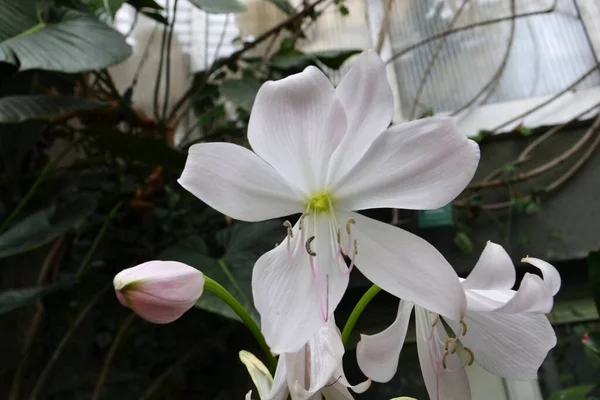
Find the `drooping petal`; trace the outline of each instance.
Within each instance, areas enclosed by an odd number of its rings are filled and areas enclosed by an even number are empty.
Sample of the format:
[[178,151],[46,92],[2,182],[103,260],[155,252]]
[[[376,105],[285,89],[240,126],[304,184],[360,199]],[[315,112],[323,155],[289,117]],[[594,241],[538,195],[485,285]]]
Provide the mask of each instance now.
[[426,241],[413,234],[396,227],[363,216],[357,213],[340,212],[338,220],[345,221],[353,218],[356,222],[352,228],[352,236],[357,240],[358,252],[356,259],[356,265],[365,276],[384,290],[400,298],[405,299],[442,315],[458,319],[466,305],[466,298],[455,271],[440,253]]
[[194,145],[190,149],[184,170],[178,181],[184,188],[213,208],[235,219],[252,222],[303,212],[302,196],[295,192],[274,169],[249,150],[240,146],[228,143],[202,143]]
[[455,198],[472,179],[479,160],[479,146],[458,131],[452,119],[444,117],[433,117],[397,125],[380,134],[360,160],[340,179],[333,184],[333,191],[340,200],[340,206],[346,209],[357,210],[372,208],[435,209],[445,205]]
[[[556,344],[556,337],[553,329],[545,315],[532,313],[509,314],[500,312],[468,312],[465,319],[468,328],[466,335],[460,338],[462,343],[472,349],[477,363],[490,372],[503,378],[517,380],[531,380],[537,378],[537,371],[548,353]],[[458,326],[455,322],[447,321],[456,333]]]
[[286,354],[282,354],[279,358],[271,391],[266,398],[268,400],[288,400],[289,391],[287,377],[287,367]]
[[434,321],[429,311],[417,306],[415,308],[417,347],[421,369],[426,387],[431,400],[471,400],[470,388],[467,375],[462,367],[462,363],[457,355],[451,355],[446,358],[446,364],[447,370],[442,364],[442,360],[444,348],[444,343],[440,337],[446,337],[441,326],[433,326]]
[[[245,365],[252,380],[257,389],[259,397],[262,400],[270,399],[269,395],[273,384],[273,379],[268,369],[258,358],[248,351],[243,350],[239,352],[239,357],[242,363]],[[251,392],[246,396],[250,399]]]
[[531,257],[525,257],[522,261],[530,264],[538,268],[542,273],[544,281],[549,288],[550,292],[554,295],[559,291],[561,284],[561,279],[560,275],[554,266],[547,262],[540,259],[535,258]]
[[488,241],[477,263],[466,279],[462,283],[464,289],[479,289],[483,290],[504,289],[510,289],[514,286],[516,277],[515,268],[513,263],[510,257],[503,247],[495,243]]
[[553,296],[543,279],[536,275],[526,273],[521,282],[518,290],[478,290],[472,289],[466,291],[468,308],[469,310],[478,311],[501,311],[507,313],[532,312],[535,313],[546,313],[550,312],[553,306]]
[[277,170],[289,182],[295,183],[307,195],[316,190],[323,190],[330,158],[346,131],[347,123],[345,112],[341,103],[335,96],[335,90],[326,76],[317,68],[310,66],[302,72],[277,81],[266,82],[260,89],[255,99],[248,127],[248,139],[254,151]]
[[296,224],[293,229],[297,249],[291,257],[285,240],[277,247],[259,258],[253,270],[252,285],[255,305],[261,316],[261,328],[266,340],[274,353],[296,352],[325,324],[323,311],[332,314],[344,294],[349,279],[347,274],[342,274],[340,264],[343,260],[334,261],[331,235],[326,217],[318,217],[315,223],[317,225],[315,237],[317,255],[313,261],[316,265],[319,275],[315,278],[313,273],[310,257],[305,249],[305,243],[299,243],[301,235]]
[[392,119],[393,113],[393,94],[387,79],[386,67],[375,51],[367,50],[358,56],[351,68],[336,88],[336,95],[344,107],[348,121],[347,133],[334,153],[332,159],[329,172],[330,180],[341,175],[352,167],[360,158],[378,135],[387,129]]
[[368,377],[377,382],[387,382],[391,380],[397,371],[400,353],[405,340],[412,311],[414,304],[405,300],[401,300],[399,306],[397,316],[394,322],[385,330],[374,335],[367,335],[361,334],[361,339],[357,346],[356,352],[358,364],[362,372]]

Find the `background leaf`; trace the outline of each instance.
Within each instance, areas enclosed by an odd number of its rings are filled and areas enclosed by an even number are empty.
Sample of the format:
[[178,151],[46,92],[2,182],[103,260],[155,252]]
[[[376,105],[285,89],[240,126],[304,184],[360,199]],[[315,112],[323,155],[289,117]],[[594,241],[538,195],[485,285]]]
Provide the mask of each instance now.
[[[158,258],[162,260],[173,260],[183,262],[198,269],[227,289],[245,308],[254,319],[258,321],[258,314],[253,304],[251,284],[252,270],[257,259],[266,252],[274,248],[276,242],[284,239],[285,233],[284,229],[279,221],[267,221],[258,223],[237,223],[219,232],[218,237],[219,242],[225,249],[224,255],[219,258],[210,257],[206,253],[207,249],[202,239],[197,236],[189,237],[166,249]],[[204,293],[195,306],[238,321],[237,315],[223,302],[211,293]]]
[[257,79],[250,77],[244,77],[240,79],[231,79],[223,81],[219,89],[223,97],[232,102],[232,103],[248,112],[250,112],[257,93],[262,83]]
[[580,400],[593,399],[586,395],[593,389],[595,385],[579,385],[563,390],[554,393],[550,396],[549,400]]
[[75,284],[77,280],[74,276],[62,279],[50,285],[39,287],[19,289],[2,292],[0,292],[0,315],[24,306],[42,297],[59,290],[67,288]]
[[204,11],[208,13],[237,13],[242,12],[247,10],[246,5],[242,2],[238,0],[190,0],[193,5]]
[[91,195],[83,195],[73,200],[39,211],[28,216],[18,222],[5,232],[0,235],[0,259],[31,250],[48,243],[57,237],[80,224],[96,207],[96,197]]
[[89,110],[105,107],[107,104],[99,101],[62,96],[46,95],[19,95],[0,98],[0,123],[17,123],[29,120],[40,120],[53,118],[70,111]]
[[131,49],[121,34],[96,18],[92,14],[65,8],[42,10],[40,4],[34,0],[0,0],[0,60],[19,67],[20,70],[39,69],[74,73],[102,69],[125,60],[131,53]]
[[600,312],[600,250],[596,250],[589,253],[588,258],[588,269],[590,286],[592,291],[597,310]]

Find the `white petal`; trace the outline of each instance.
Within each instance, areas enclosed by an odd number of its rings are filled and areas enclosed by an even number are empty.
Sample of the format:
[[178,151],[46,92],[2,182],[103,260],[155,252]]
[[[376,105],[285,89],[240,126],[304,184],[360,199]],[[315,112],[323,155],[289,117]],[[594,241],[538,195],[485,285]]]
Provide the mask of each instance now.
[[354,398],[346,387],[340,382],[336,382],[334,385],[327,387],[323,388],[321,392],[324,396],[326,400],[353,400]]
[[420,237],[396,227],[363,216],[357,213],[346,213],[339,213],[339,220],[344,221],[352,217],[356,222],[352,228],[352,236],[357,240],[358,252],[356,259],[356,265],[365,276],[384,290],[398,297],[409,301],[445,316],[458,319],[466,305],[465,294],[454,270],[441,254],[431,245]]
[[[477,363],[490,372],[503,378],[517,380],[529,380],[536,379],[538,370],[549,350],[556,345],[556,337],[553,329],[545,315],[532,313],[510,314],[499,312],[468,312],[465,318],[467,326],[467,334],[459,339],[462,343],[472,349]],[[447,321],[456,332],[457,324],[451,321]]]
[[275,375],[273,382],[272,388],[269,394],[266,399],[269,400],[287,400],[289,393],[288,385],[287,380],[287,367],[286,354],[282,354],[279,358]]
[[203,143],[194,145],[190,149],[184,170],[178,181],[184,188],[213,208],[232,218],[251,222],[264,220],[297,213],[303,211],[302,199],[284,180],[274,169],[249,150],[237,145],[226,143]]
[[251,390],[246,394],[245,399],[246,400],[252,400],[252,390]]
[[[266,400],[273,384],[273,379],[268,369],[261,361],[248,351],[243,350],[239,352],[239,357],[241,361],[246,367],[251,378],[256,387],[261,400]],[[251,394],[251,390],[246,398],[249,399]]]
[[477,263],[466,279],[462,283],[464,289],[482,289],[486,290],[495,289],[510,289],[514,286],[516,277],[515,268],[513,263],[510,257],[503,247],[492,242],[488,241]]
[[551,311],[553,304],[553,298],[552,294],[542,278],[534,274],[526,273],[521,282],[518,290],[476,290],[472,289],[466,291],[468,308],[469,310],[478,311],[501,311],[507,313],[532,312],[535,313],[547,313]]
[[339,176],[350,169],[360,158],[378,135],[387,129],[392,119],[393,113],[393,95],[389,84],[387,80],[386,67],[375,51],[367,50],[358,56],[351,68],[342,80],[336,89],[336,94],[345,109],[348,122],[348,128],[347,133],[333,155],[329,173],[332,178]]
[[358,365],[363,373],[368,377],[377,382],[387,382],[391,380],[397,371],[400,353],[405,340],[412,311],[414,304],[405,300],[401,300],[395,321],[385,330],[374,335],[367,335],[361,334],[361,339],[357,346],[356,352]]
[[307,195],[314,191],[323,190],[330,158],[346,131],[347,123],[345,112],[339,100],[335,96],[335,91],[329,80],[320,70],[312,66],[307,68],[302,72],[277,81],[266,82],[260,89],[255,99],[248,127],[248,139],[254,151],[277,170],[289,182],[293,182]]
[[308,399],[323,388],[332,383],[337,378],[333,374],[340,369],[344,352],[344,348],[339,334],[336,328],[325,324],[310,340],[306,348],[296,353],[286,355],[288,374],[288,384],[291,389],[292,398],[302,400]]
[[427,390],[432,400],[470,400],[471,396],[468,378],[457,355],[452,355],[446,358],[447,367],[453,372],[444,369],[441,363],[444,343],[440,337],[446,338],[440,322],[432,331],[433,319],[430,312],[419,307],[415,307],[416,325],[417,347],[421,369]]
[[544,281],[547,284],[552,295],[556,295],[560,288],[561,284],[561,279],[560,275],[554,266],[547,262],[540,259],[535,258],[531,257],[525,257],[522,261],[530,264],[538,268],[542,273]]
[[371,146],[353,168],[348,171],[345,176],[332,185],[333,189],[343,208],[354,210],[388,207],[410,209],[434,209],[444,206],[456,197],[472,179],[479,160],[479,146],[459,132],[451,118],[433,117],[397,125],[389,129],[377,137]]
[[[349,276],[341,272],[340,264],[343,260],[334,261],[331,233],[326,217],[320,217],[313,225],[317,225],[315,237],[317,257],[315,261],[318,267],[319,275],[318,280],[313,277],[309,256],[305,249],[305,243],[300,243],[301,235],[297,224],[293,229],[297,250],[292,259],[288,252],[286,239],[277,247],[259,258],[253,270],[252,285],[255,305],[261,316],[261,328],[266,340],[274,353],[296,352],[310,339],[325,322],[322,313],[323,307],[327,307],[328,314],[332,314],[342,297],[348,284]],[[310,223],[304,230],[311,230]]]

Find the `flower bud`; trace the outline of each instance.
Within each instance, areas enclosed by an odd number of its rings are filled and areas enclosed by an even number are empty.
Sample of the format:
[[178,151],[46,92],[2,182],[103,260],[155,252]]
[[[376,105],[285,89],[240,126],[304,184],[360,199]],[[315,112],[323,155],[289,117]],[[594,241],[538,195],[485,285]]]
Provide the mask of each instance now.
[[116,275],[113,282],[118,300],[125,306],[131,309],[142,318],[150,322],[161,324],[173,322],[193,306],[202,293],[204,286],[204,276],[200,271],[183,263],[172,261],[151,261],[126,269]]

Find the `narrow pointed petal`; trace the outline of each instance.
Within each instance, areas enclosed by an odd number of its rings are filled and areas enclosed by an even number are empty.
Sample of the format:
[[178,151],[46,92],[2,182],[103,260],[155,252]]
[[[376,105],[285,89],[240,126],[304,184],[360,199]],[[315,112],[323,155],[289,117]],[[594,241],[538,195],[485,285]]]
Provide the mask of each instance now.
[[246,400],[252,400],[252,390],[251,390],[246,394],[245,399]]
[[287,400],[289,393],[287,378],[287,367],[286,354],[282,354],[279,358],[271,391],[265,400]]
[[365,276],[384,290],[398,297],[422,306],[432,311],[451,318],[459,319],[462,311],[466,305],[466,298],[455,271],[440,253],[431,245],[420,237],[396,227],[363,216],[357,213],[346,213],[339,213],[338,221],[345,221],[352,217],[356,222],[352,228],[352,235],[357,239],[358,251],[355,264]]
[[438,325],[432,331],[433,319],[430,312],[419,307],[415,307],[416,325],[417,347],[421,369],[426,387],[431,400],[471,400],[470,388],[467,375],[462,366],[461,360],[455,355],[447,357],[447,367],[454,372],[444,369],[441,362],[443,351],[443,342],[440,337],[440,331],[444,329]]
[[[248,351],[243,350],[239,352],[239,357],[242,363],[245,365],[252,380],[257,389],[260,400],[267,400],[270,392],[273,385],[273,379],[268,369],[258,358]],[[246,398],[250,398],[251,392],[250,391]]]
[[510,289],[514,286],[516,278],[515,267],[510,257],[503,247],[492,242],[488,241],[477,263],[466,279],[462,282],[463,288],[468,289],[493,290],[494,289]]
[[[545,315],[532,313],[508,314],[500,312],[468,312],[465,321],[468,327],[467,334],[460,339],[462,343],[472,349],[477,363],[490,372],[503,378],[517,380],[531,380],[537,378],[537,372],[547,354],[556,344],[556,337],[553,329]],[[451,321],[447,321],[456,332],[458,328],[457,324]]]
[[[316,262],[319,273],[318,279],[314,278],[308,253],[305,250],[305,243],[297,243],[298,248],[293,257],[288,253],[286,240],[273,250],[261,256],[254,267],[252,279],[253,294],[255,305],[261,316],[261,328],[266,340],[274,353],[296,352],[309,341],[319,328],[325,324],[322,311],[326,307],[330,316],[337,306],[347,288],[349,276],[340,272],[341,258],[335,263],[331,245],[325,245],[333,242],[326,217],[316,220],[318,226],[316,231],[317,253]],[[294,237],[301,237],[297,224],[293,229]]]
[[387,129],[392,119],[393,113],[393,94],[387,79],[386,67],[375,51],[367,50],[358,56],[351,68],[336,88],[336,95],[344,107],[348,121],[347,133],[333,155],[329,173],[331,179],[339,176],[350,169],[360,158],[379,134]]
[[531,257],[525,257],[522,261],[530,264],[538,268],[542,273],[544,281],[549,288],[550,292],[554,295],[559,291],[561,284],[561,279],[560,275],[554,266],[547,262],[540,259],[535,258]]
[[293,182],[308,195],[312,191],[321,189],[326,178],[330,157],[346,132],[347,122],[345,112],[341,103],[335,96],[335,90],[327,77],[318,69],[311,66],[302,72],[277,81],[266,82],[260,89],[255,99],[248,127],[248,139],[254,151],[277,170],[289,182]]
[[451,118],[433,117],[401,124],[394,126],[378,136],[360,160],[344,176],[333,184],[334,190],[342,208],[354,210],[388,207],[410,209],[434,209],[444,206],[455,198],[471,180],[477,167],[479,159],[479,147],[475,142],[466,138],[456,127]]
[[366,335],[362,334],[356,350],[358,364],[362,372],[368,377],[375,381],[384,383],[390,381],[396,373],[398,366],[399,356],[405,340],[412,311],[414,304],[405,300],[401,300],[399,306],[397,316],[394,322],[385,330],[374,335]]
[[216,210],[235,219],[252,222],[264,220],[297,213],[303,211],[302,197],[292,189],[274,169],[252,152],[240,146],[228,143],[202,143],[191,146],[184,170],[178,182],[187,190]]

